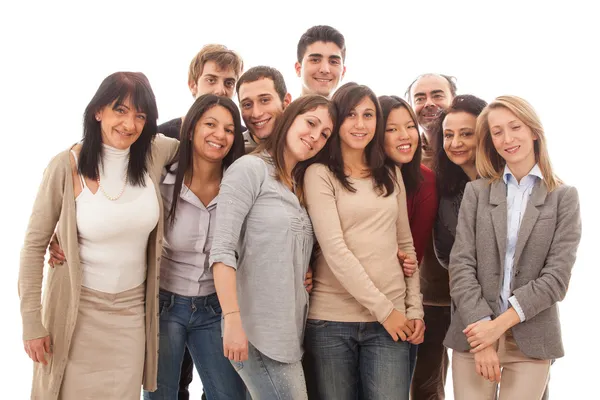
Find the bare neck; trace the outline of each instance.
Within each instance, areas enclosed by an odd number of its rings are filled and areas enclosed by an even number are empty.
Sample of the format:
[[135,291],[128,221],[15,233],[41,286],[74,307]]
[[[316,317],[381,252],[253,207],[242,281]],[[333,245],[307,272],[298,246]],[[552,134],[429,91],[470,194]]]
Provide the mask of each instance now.
[[366,161],[365,149],[352,149],[342,146],[342,156],[344,164],[344,169],[353,177],[364,177],[369,174],[368,167]]
[[212,162],[198,156],[194,156],[193,165],[192,169],[193,173],[190,180],[186,179],[186,184],[191,184],[200,182],[203,183],[207,183],[220,182],[222,175],[222,162]]

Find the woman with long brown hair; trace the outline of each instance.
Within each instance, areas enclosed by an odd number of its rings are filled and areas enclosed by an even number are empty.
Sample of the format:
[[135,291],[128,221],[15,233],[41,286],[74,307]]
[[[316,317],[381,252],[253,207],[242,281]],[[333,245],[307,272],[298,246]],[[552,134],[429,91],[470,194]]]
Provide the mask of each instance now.
[[411,259],[416,259],[407,213],[405,188],[399,168],[386,165],[384,121],[378,99],[370,88],[349,82],[337,90],[332,99],[338,110],[336,130],[321,156],[306,171],[305,186],[307,206],[321,250],[315,261],[311,304],[306,328],[307,370],[315,373],[309,390],[315,398],[332,399],[355,399],[361,390],[361,397],[367,399],[408,398],[410,379],[409,344],[407,340],[414,332],[412,320],[423,318],[418,272],[405,279],[398,258],[398,249],[403,250]]
[[221,185],[214,238],[210,257],[216,288],[223,314],[223,353],[231,362],[245,383],[252,397],[258,399],[307,399],[306,387],[302,366],[304,328],[308,305],[308,296],[304,283],[314,242],[312,226],[303,202],[303,173],[305,165],[322,150],[332,133],[336,114],[333,104],[327,99],[318,95],[302,96],[289,105],[277,122],[273,132],[253,153],[240,158],[226,171]]

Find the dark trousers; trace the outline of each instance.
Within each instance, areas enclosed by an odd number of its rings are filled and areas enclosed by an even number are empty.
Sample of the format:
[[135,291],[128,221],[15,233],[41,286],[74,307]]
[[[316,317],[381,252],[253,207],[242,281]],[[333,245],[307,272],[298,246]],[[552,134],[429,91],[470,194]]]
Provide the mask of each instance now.
[[445,336],[450,324],[451,318],[450,306],[430,306],[424,305],[424,320],[426,329],[423,343],[418,346],[417,359],[411,387],[411,398],[414,400],[445,400],[445,392],[444,387],[446,379],[449,362],[448,352],[443,343]]
[[179,387],[178,400],[190,400],[189,390],[189,386],[193,379],[193,374],[194,366],[192,358],[187,346],[186,346],[183,360],[181,368]]

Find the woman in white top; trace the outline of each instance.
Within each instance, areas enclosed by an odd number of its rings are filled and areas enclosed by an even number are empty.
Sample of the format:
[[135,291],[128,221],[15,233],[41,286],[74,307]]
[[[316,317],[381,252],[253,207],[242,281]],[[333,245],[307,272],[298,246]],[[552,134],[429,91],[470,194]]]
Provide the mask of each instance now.
[[[141,383],[148,391],[156,388],[158,318],[156,312],[158,300],[158,267],[162,237],[162,201],[158,188],[160,170],[172,160],[178,146],[178,141],[156,135],[157,108],[155,98],[147,78],[142,73],[118,72],[106,78],[85,110],[83,141],[53,159],[47,169],[34,206],[21,256],[19,283],[23,317],[25,351],[36,362],[32,398],[55,399],[139,399]],[[44,251],[55,229],[67,259],[49,272],[42,305],[40,301]]]

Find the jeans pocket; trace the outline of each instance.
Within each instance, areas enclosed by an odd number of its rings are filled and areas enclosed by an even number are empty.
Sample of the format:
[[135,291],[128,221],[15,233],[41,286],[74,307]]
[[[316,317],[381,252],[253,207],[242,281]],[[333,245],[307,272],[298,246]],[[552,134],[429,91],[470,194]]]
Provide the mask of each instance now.
[[315,328],[320,328],[325,327],[328,325],[329,321],[324,320],[312,319],[307,319],[306,323],[307,329],[308,327]]
[[243,362],[230,360],[231,365],[233,366],[237,373],[238,372],[243,368]]
[[171,307],[172,303],[172,295],[168,293],[161,291],[159,294],[159,309],[160,315],[162,315],[166,314]]
[[222,311],[221,306],[217,298],[213,301],[211,301],[211,302],[208,306],[208,308],[214,316],[218,316],[221,317]]

